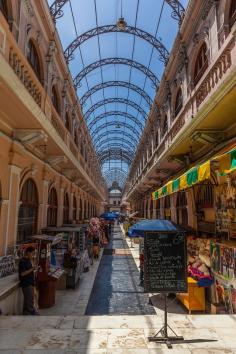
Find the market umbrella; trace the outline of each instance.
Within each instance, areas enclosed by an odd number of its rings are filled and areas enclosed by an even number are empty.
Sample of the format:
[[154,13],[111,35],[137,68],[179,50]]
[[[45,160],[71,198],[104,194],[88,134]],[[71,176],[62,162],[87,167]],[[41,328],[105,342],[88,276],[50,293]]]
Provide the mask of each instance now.
[[117,219],[118,215],[117,215],[112,212],[106,212],[102,214],[101,213],[100,218],[107,220],[113,221],[113,220]]
[[153,219],[151,220],[143,220],[138,222],[129,228],[128,232],[128,236],[131,237],[144,237],[145,233],[145,232],[149,231],[162,232],[169,232],[184,231],[179,226],[168,220],[160,219]]

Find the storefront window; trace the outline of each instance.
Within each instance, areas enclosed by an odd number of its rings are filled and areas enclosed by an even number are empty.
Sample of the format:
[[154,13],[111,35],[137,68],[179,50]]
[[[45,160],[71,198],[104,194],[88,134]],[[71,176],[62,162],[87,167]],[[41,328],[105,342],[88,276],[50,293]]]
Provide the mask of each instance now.
[[57,214],[58,206],[57,193],[55,189],[56,188],[51,188],[50,193],[49,191],[48,204],[48,208],[47,225],[50,226],[56,226],[57,224]]
[[68,224],[69,222],[69,198],[67,193],[64,194],[64,199],[63,214],[63,222],[64,224]]
[[30,40],[28,44],[28,54],[27,58],[34,72],[40,81],[41,81],[41,75],[40,64],[40,60],[35,46],[32,40]]
[[179,191],[177,197],[177,202],[176,206],[177,212],[177,224],[186,227],[188,226],[188,217],[187,200],[185,191]]
[[37,233],[37,226],[38,204],[38,195],[36,185],[32,179],[28,179],[24,184],[21,192],[20,201],[21,204],[19,210],[18,226],[18,230],[17,241],[20,243],[25,241],[29,239],[33,235]]
[[194,73],[194,84],[196,85],[203,75],[206,70],[208,66],[207,50],[207,46],[205,42],[204,42],[201,47],[198,53],[195,64]]
[[169,195],[165,197],[164,204],[164,209],[165,219],[167,220],[171,220],[171,210],[170,197]]

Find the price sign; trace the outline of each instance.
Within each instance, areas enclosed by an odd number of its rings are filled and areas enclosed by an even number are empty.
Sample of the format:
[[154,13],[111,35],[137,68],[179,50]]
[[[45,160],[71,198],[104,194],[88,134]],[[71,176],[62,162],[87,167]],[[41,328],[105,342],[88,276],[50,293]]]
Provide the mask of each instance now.
[[153,232],[146,232],[144,240],[144,290],[147,292],[170,293],[168,292],[179,293],[186,293],[188,288],[187,283],[187,260],[186,237],[184,232],[169,233]]

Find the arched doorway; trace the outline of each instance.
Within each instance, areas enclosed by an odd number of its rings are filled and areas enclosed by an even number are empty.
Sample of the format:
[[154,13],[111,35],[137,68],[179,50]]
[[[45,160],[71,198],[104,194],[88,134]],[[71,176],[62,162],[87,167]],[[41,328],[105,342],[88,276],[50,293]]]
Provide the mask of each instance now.
[[20,202],[21,204],[19,209],[18,224],[17,242],[20,243],[25,241],[29,239],[33,235],[37,233],[37,227],[38,205],[38,193],[36,185],[34,181],[30,178],[30,179],[26,180],[22,188],[20,198]]
[[55,188],[51,188],[48,198],[48,204],[47,221],[47,225],[50,226],[56,226],[57,224],[57,218],[58,204],[57,193]]
[[63,211],[63,222],[64,224],[68,224],[69,222],[69,198],[67,193],[65,193],[64,196]]

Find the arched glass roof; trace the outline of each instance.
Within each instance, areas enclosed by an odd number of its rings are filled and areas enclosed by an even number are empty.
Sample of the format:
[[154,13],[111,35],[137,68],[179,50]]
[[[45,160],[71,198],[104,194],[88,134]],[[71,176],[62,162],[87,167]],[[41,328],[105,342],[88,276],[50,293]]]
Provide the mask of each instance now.
[[52,16],[55,20],[65,53],[65,56],[72,74],[85,119],[89,129],[100,161],[103,174],[109,189],[113,182],[117,182],[121,189],[124,185],[136,148],[155,96],[165,66],[168,60],[169,53],[183,16],[188,0],[62,0],[48,0]]

